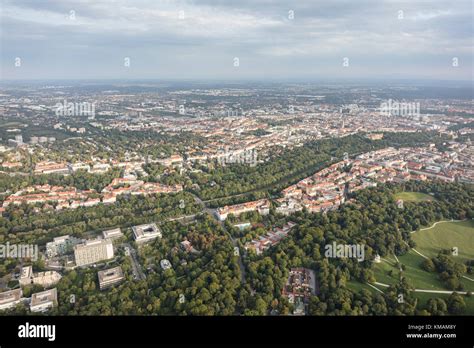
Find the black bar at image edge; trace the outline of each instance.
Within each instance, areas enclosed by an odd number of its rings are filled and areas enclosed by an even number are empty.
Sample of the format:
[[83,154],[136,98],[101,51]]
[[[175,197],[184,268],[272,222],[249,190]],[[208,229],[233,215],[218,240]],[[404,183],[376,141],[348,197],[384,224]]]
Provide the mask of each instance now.
[[[161,345],[178,344],[224,344],[228,343],[239,344],[322,344],[397,344],[424,345],[474,346],[474,317],[171,317],[68,317],[34,316],[25,317],[13,316],[2,316],[0,320],[0,344],[2,348],[17,345],[44,345],[95,344],[106,345],[129,344],[135,346],[148,342],[154,342],[158,339]],[[54,340],[52,334],[48,335],[48,327],[36,327],[40,325],[54,325]],[[46,337],[34,337],[37,333]]]

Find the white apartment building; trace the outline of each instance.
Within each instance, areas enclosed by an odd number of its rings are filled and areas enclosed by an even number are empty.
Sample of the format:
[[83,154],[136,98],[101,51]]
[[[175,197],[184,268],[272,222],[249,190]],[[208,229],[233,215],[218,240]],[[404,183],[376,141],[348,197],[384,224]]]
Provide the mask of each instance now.
[[54,271],[50,271],[40,272],[34,273],[32,267],[33,266],[27,266],[22,268],[22,269],[19,281],[20,285],[25,286],[25,285],[34,284],[40,285],[44,287],[48,287],[55,284],[59,282],[62,277],[58,272]]
[[153,224],[146,224],[142,225],[134,226],[132,228],[134,235],[135,240],[137,243],[146,242],[150,240],[154,239],[158,237],[162,238],[162,234],[160,230],[155,223],[151,223]]
[[74,248],[75,261],[77,266],[81,266],[93,264],[97,262],[110,259],[114,257],[114,253],[112,241],[109,239],[96,239],[94,240],[86,241],[85,243],[77,245]]
[[102,290],[119,283],[125,279],[124,274],[120,266],[101,271],[98,272],[99,287]]
[[112,240],[120,238],[123,236],[123,233],[122,233],[120,228],[114,228],[116,229],[107,230],[102,232],[104,240],[105,239],[110,239]]
[[23,294],[21,289],[14,289],[16,290],[12,290],[0,293],[0,310],[3,310],[15,307],[17,304],[21,302],[21,299]]
[[57,288],[52,289],[41,292],[33,294],[31,298],[30,307],[31,312],[43,312],[57,305]]

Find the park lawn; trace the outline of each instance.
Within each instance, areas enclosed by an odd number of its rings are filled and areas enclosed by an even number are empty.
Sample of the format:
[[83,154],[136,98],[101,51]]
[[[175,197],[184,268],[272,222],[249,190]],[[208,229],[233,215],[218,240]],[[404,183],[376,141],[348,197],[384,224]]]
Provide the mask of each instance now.
[[[377,293],[381,294],[373,288],[366,284],[360,282],[356,280],[351,280],[346,282],[346,287],[353,292],[357,292],[356,293],[362,290],[363,289],[367,290],[374,294]],[[375,286],[381,290],[383,291],[383,288],[373,285]]]
[[[426,309],[427,302],[431,298],[443,298],[446,302],[450,295],[448,294],[438,294],[426,293],[412,292],[412,295],[418,299],[417,309]],[[350,290],[354,292],[358,292],[363,289],[369,290],[372,294],[380,293],[366,284],[364,284],[356,280],[351,280],[346,283],[346,287]],[[474,315],[474,295],[470,296],[472,297],[462,296],[466,304],[466,311],[461,315]],[[374,285],[382,291],[386,291],[386,288]]]
[[401,192],[394,195],[394,196],[396,200],[400,199],[404,201],[420,202],[423,201],[432,201],[436,199],[431,195],[419,192]]
[[454,247],[458,247],[458,255],[454,258],[462,263],[468,260],[474,259],[474,220],[467,220],[469,221],[455,222],[442,222],[429,229],[418,231],[410,235],[416,244],[415,249],[428,257],[435,257],[443,249],[449,249]]
[[[390,258],[386,257],[382,257],[381,263],[373,263],[373,270],[376,281],[382,283],[390,285],[395,284],[398,280],[399,274],[399,270],[395,266],[394,261]],[[391,276],[389,273],[391,270]]]
[[[414,287],[418,289],[435,290],[450,290],[445,287],[442,281],[438,279],[438,273],[434,272],[427,272],[421,268],[421,264],[424,260],[424,258],[417,254],[412,250],[404,255],[399,257],[401,263],[405,265],[406,269],[404,273],[407,278]],[[467,290],[474,290],[474,289],[471,285]],[[463,282],[466,287],[468,284]],[[474,282],[470,283],[474,284]]]
[[[417,254],[412,250],[404,255],[398,257],[399,260],[405,267],[403,274],[411,285],[417,289],[434,290],[450,290],[444,287],[443,282],[438,279],[438,274],[434,272],[426,272],[421,267],[424,258]],[[396,266],[392,256],[386,256],[388,257],[383,257],[381,263],[374,264],[372,268],[377,282],[383,283],[391,285],[398,281],[399,270]],[[473,282],[463,278],[461,281],[466,291],[474,291],[474,282]],[[392,271],[392,276],[389,275],[389,271]],[[469,275],[466,276],[473,278]]]
[[[434,290],[446,290],[442,282],[437,278],[437,274],[424,271],[420,266],[424,259],[420,256],[411,250],[404,255],[398,257],[400,263],[404,265],[405,269],[403,272],[403,276],[405,276],[410,284],[415,288],[419,289]],[[395,265],[391,266],[388,263],[384,262],[383,270],[380,270],[381,267],[379,267],[378,273],[384,272],[384,278],[390,277],[387,273],[389,269],[392,269],[393,276],[389,285],[397,281],[399,271]],[[382,265],[380,263],[376,266]],[[377,281],[379,281],[377,277],[376,275]]]
[[[447,301],[450,295],[448,294],[440,294],[420,293],[413,293],[414,296],[418,299],[418,303],[417,308],[422,309],[426,309],[426,307],[427,303],[430,298],[440,298],[446,301]],[[467,297],[468,296],[463,296],[464,301],[466,305],[466,307],[465,311],[462,315],[474,315],[474,294],[473,296]]]
[[[474,293],[474,281],[471,281],[467,279],[463,278],[461,278],[460,282],[464,287],[465,291],[470,291]],[[470,278],[470,279],[474,279],[474,277],[473,275],[466,274],[464,275]]]

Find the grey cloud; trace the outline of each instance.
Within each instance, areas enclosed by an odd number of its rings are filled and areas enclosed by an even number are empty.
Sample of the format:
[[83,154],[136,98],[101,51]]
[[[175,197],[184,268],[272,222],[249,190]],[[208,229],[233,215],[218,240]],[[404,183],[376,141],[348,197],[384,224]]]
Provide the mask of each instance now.
[[[255,1],[246,0],[236,1],[160,1],[142,0],[18,1],[4,0],[2,4],[1,23],[1,71],[3,78],[22,78],[27,73],[34,77],[75,78],[85,76],[99,78],[106,77],[129,78],[132,73],[136,78],[149,77],[187,78],[191,77],[230,78],[260,76],[285,77],[332,74],[339,78],[345,74],[359,74],[364,77],[375,77],[392,74],[388,69],[395,66],[405,79],[420,75],[446,79],[464,79],[472,74],[472,5],[469,0],[429,2],[424,0],[406,1]],[[37,69],[17,69],[12,64],[13,58],[21,55]],[[134,70],[124,71],[120,63],[124,56],[134,57]],[[348,69],[339,69],[341,57],[350,57],[354,64]],[[447,69],[453,56],[458,56],[462,64],[458,69]],[[234,56],[240,56],[242,64],[240,69],[233,69],[232,60]],[[70,9],[76,12],[76,20],[71,22],[68,17]],[[294,11],[294,19],[287,18],[289,9]],[[184,11],[185,19],[178,19],[180,10]],[[398,11],[403,11],[403,19],[398,19]]]

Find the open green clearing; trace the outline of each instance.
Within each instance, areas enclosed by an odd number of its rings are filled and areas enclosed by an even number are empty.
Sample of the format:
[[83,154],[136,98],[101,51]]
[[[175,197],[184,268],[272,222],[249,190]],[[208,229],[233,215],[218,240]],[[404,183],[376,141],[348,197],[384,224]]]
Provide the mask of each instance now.
[[[443,282],[438,279],[438,274],[434,272],[428,272],[420,268],[424,258],[411,250],[404,255],[398,257],[401,264],[405,266],[404,275],[412,286],[417,289],[434,290],[449,290],[444,286]],[[378,282],[390,285],[398,282],[399,270],[396,266],[396,262],[392,254],[392,256],[383,257],[381,263],[374,264],[373,269],[376,280]],[[463,278],[461,281],[467,291],[474,291],[474,282],[468,280]],[[466,276],[473,278],[469,275]]]
[[[412,234],[412,238],[416,243],[416,250],[420,253],[428,257],[435,257],[441,250],[456,247],[458,248],[459,255],[454,258],[458,262],[463,263],[467,260],[474,259],[474,222],[470,220],[459,222],[441,222],[430,228],[418,231]],[[421,267],[424,258],[418,254],[413,250],[410,251],[404,255],[398,257],[400,263],[405,266],[405,270],[403,274],[409,281],[412,286],[418,289],[435,290],[447,290],[439,279],[437,273],[424,271]],[[373,266],[373,270],[377,281],[381,283],[390,284],[397,282],[399,275],[399,270],[396,265],[396,261],[394,255],[388,255],[382,258],[382,262]],[[462,277],[461,281],[467,291],[474,291],[474,282]],[[466,274],[467,277],[474,279],[474,276]]]
[[378,293],[375,289],[366,284],[360,282],[356,280],[351,280],[346,283],[346,287],[352,291],[354,292],[358,292],[362,290],[363,289],[367,290],[372,293]]
[[[413,292],[412,295],[418,299],[418,304],[417,308],[422,309],[426,309],[427,303],[429,299],[434,298],[440,298],[447,301],[450,295],[448,294],[439,294],[427,293]],[[369,290],[372,294],[380,293],[366,284],[361,283],[355,280],[347,281],[347,288],[354,292],[358,292],[363,289]],[[466,309],[463,315],[474,315],[474,295],[469,297],[463,296],[464,301],[466,305]],[[383,286],[373,285],[377,288],[383,291],[387,290]]]
[[404,201],[411,201],[415,202],[428,201],[433,201],[435,198],[431,195],[419,192],[401,192],[394,195],[394,196],[396,200],[400,199]]
[[[450,295],[446,294],[440,294],[420,293],[414,293],[414,296],[418,299],[419,303],[419,308],[426,308],[427,303],[430,298],[440,298],[446,301],[447,301]],[[466,305],[466,307],[465,311],[462,315],[473,315],[474,313],[474,296],[466,297],[468,296],[463,296],[464,301]]]
[[[437,278],[437,274],[424,271],[420,266],[424,259],[413,251],[411,250],[403,256],[398,257],[401,264],[405,266],[404,275],[412,286],[418,289],[437,290],[447,290],[444,287],[442,282]],[[378,282],[391,285],[398,281],[399,274],[399,270],[396,266],[396,262],[393,256],[389,257],[383,257],[381,263],[377,264],[374,264],[373,268],[375,277]]]
[[443,249],[450,249],[454,247],[458,248],[458,256],[455,257],[459,262],[463,262],[474,259],[474,221],[468,220],[469,221],[455,222],[442,222],[429,229],[417,231],[411,235],[416,244],[415,249],[428,257],[434,257]]

